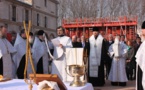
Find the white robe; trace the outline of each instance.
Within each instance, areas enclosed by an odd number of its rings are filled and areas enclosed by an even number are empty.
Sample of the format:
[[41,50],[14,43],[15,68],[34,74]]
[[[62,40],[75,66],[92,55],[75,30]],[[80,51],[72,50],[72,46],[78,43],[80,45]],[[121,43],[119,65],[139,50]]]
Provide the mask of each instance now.
[[118,53],[120,57],[121,58],[117,59],[114,57],[113,56],[114,54],[114,56],[118,54],[115,54],[115,50],[116,52],[115,48],[116,50],[115,45],[116,44],[112,44],[109,48],[109,50],[110,56],[113,57],[112,63],[111,68],[108,79],[113,82],[127,82],[128,80],[126,74],[125,65],[126,61],[126,57],[127,49],[125,45],[126,44],[119,44],[118,49],[120,49],[116,51],[120,51]]
[[43,72],[44,74],[48,74],[48,65],[49,57],[47,52],[47,48],[45,44],[45,42],[41,42],[36,36],[34,42],[32,49],[32,56],[34,60],[34,64],[36,71],[37,69],[37,64],[40,58],[42,57],[43,61]]
[[145,90],[145,69],[144,71],[145,67],[145,54],[144,56],[145,52],[145,40],[141,45],[137,52],[136,57],[135,55],[136,59],[137,65],[139,65],[143,73],[142,78],[142,85],[144,90]]
[[[19,33],[18,33],[14,44],[14,48],[15,48],[17,52],[14,56],[13,54],[13,60],[16,66],[16,69],[18,69],[20,62],[22,58],[26,53],[26,40],[25,40],[21,37]],[[27,74],[27,77],[32,71],[32,69],[30,65],[30,61],[28,60]]]
[[10,54],[13,54],[17,51],[15,49],[10,43],[7,39],[4,39],[0,38],[0,58],[2,58],[3,62],[3,74],[4,78],[14,78],[15,75],[14,64],[12,60],[12,58]]
[[[59,43],[63,45],[63,48],[63,50],[61,50],[62,48],[58,47],[59,46],[54,46],[54,58],[58,58],[57,60],[53,60],[52,65],[52,74],[57,74],[62,81],[66,81],[67,79],[66,80],[67,75],[65,71],[66,65],[66,64],[65,49],[68,48],[72,47],[72,43],[70,38],[66,36],[62,36],[64,37],[59,37],[55,38],[57,39],[61,42]],[[62,54],[60,58],[57,57],[60,55],[58,55],[59,53],[57,52],[61,52],[59,51],[63,51],[63,54]]]
[[89,63],[89,76],[92,77],[98,77],[98,69],[100,65],[101,61],[101,55],[102,47],[103,39],[102,35],[99,35],[96,40],[93,34],[89,39],[90,47]]

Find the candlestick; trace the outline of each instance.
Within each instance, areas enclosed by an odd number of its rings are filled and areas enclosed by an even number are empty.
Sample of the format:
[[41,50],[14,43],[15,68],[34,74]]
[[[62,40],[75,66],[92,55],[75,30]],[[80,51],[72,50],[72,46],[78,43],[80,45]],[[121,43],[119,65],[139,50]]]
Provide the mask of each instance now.
[[26,75],[28,64],[28,58],[30,61],[30,63],[32,67],[32,72],[33,70],[34,76],[33,80],[35,83],[36,79],[36,75],[34,66],[32,58],[30,45],[29,42],[29,33],[31,29],[31,21],[29,21],[28,31],[26,27],[25,21],[23,21],[25,31],[26,37],[27,38],[26,41],[26,60],[24,72],[24,81],[29,85],[29,89],[32,90],[33,86],[32,83],[33,85],[31,77],[29,83],[26,77]]

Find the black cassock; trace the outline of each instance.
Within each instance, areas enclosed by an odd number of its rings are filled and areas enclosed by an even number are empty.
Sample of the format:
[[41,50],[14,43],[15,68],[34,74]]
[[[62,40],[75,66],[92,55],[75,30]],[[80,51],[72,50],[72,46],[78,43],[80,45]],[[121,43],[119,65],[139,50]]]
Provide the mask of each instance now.
[[138,65],[137,76],[137,90],[143,90],[142,81],[143,72],[142,71],[140,67]]
[[82,44],[79,42],[72,42],[73,48],[82,48]]
[[37,64],[37,68],[36,73],[39,74],[43,74],[43,57],[41,57],[38,62]]
[[[24,55],[21,60],[19,66],[17,70],[17,75],[18,79],[24,79],[24,72],[26,60],[25,59],[25,55]],[[38,62],[37,64],[37,68],[36,73],[39,74],[43,74],[43,61],[42,57],[41,57]],[[1,61],[0,60],[0,65],[1,65]],[[1,69],[0,70],[0,75],[1,73]],[[1,66],[0,66],[0,68],[3,67]]]
[[26,61],[25,56],[24,54],[21,60],[18,68],[16,73],[17,73],[18,80],[19,79],[24,79],[24,73],[25,65]]
[[3,75],[3,61],[1,57],[0,62],[0,75]]
[[[89,61],[88,64],[88,82],[92,83],[93,86],[103,86],[105,84],[104,71],[104,62],[107,58],[106,59],[107,55],[107,50],[106,45],[104,39],[102,45],[101,57],[101,61],[100,65],[98,69],[98,77],[90,77],[89,74]],[[89,44],[89,46],[90,46],[90,45]],[[90,52],[90,49],[89,50]]]

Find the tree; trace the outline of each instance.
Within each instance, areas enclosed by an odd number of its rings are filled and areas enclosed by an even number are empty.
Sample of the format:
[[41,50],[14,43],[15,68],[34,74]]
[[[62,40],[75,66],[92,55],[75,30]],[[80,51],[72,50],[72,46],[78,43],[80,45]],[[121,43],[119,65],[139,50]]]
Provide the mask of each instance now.
[[124,16],[128,16],[137,15],[138,17],[139,24],[141,24],[144,19],[145,21],[145,0],[57,0],[61,3],[58,6],[58,14],[59,18],[58,19],[59,23],[61,23],[61,20],[65,18],[88,18],[105,17],[112,17]]

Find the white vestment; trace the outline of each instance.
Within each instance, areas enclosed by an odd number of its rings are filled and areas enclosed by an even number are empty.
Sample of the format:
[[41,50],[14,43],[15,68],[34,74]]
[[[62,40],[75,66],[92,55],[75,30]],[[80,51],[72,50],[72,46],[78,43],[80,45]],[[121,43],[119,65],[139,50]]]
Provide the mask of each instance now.
[[142,78],[142,85],[144,90],[145,90],[145,69],[144,71],[145,67],[145,54],[144,56],[145,52],[145,40],[141,45],[137,52],[136,57],[135,55],[137,64],[137,66],[138,64],[141,69],[143,73]]
[[42,57],[43,61],[43,72],[44,74],[48,74],[48,65],[49,57],[47,52],[47,48],[45,44],[45,42],[41,42],[38,38],[39,37],[35,37],[34,43],[32,49],[32,56],[34,60],[34,64],[36,71],[37,69],[37,64],[40,58]]
[[3,62],[3,77],[6,78],[14,78],[15,74],[14,76],[15,73],[14,68],[14,63],[13,62],[10,54],[13,54],[17,51],[15,49],[10,43],[7,39],[4,39],[0,38],[0,58],[2,58]]
[[[55,60],[53,60],[52,65],[52,74],[57,74],[61,80],[66,81],[66,79],[67,75],[65,71],[66,65],[65,49],[68,48],[72,47],[72,43],[70,38],[66,36],[62,36],[64,37],[58,37],[54,39],[58,39],[61,45],[62,43],[63,47],[64,48],[57,47],[59,46],[54,46],[54,55],[53,53],[54,57],[55,58],[57,59]],[[61,55],[59,54],[62,53]]]
[[100,66],[101,60],[101,52],[103,47],[102,46],[103,41],[103,37],[100,35],[99,34],[96,40],[93,34],[89,39],[90,47],[89,62],[89,76],[92,77],[98,77],[98,67]]
[[[26,40],[21,37],[19,33],[18,33],[14,44],[14,48],[15,48],[17,52],[14,56],[13,54],[13,59],[16,66],[16,68],[18,68],[21,61],[21,60],[26,53]],[[30,61],[28,61],[27,75],[28,75],[32,72],[32,68],[30,66]]]
[[[109,48],[109,51],[110,57],[113,57],[111,68],[108,79],[113,82],[127,82],[128,80],[126,75],[126,71],[125,67],[126,59],[127,48],[125,44],[114,44],[116,43],[112,44]],[[120,58],[115,58],[115,57],[119,57]]]

